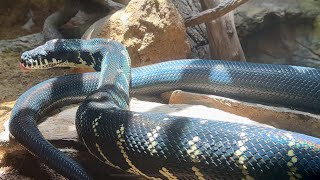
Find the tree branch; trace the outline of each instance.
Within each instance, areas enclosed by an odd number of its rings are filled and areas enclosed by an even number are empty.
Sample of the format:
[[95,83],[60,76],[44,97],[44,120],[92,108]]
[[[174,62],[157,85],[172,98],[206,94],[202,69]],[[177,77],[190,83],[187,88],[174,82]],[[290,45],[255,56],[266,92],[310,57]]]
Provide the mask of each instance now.
[[224,15],[233,10],[239,6],[247,2],[249,0],[228,0],[221,3],[217,6],[215,8],[209,9],[197,14],[191,16],[185,19],[185,26],[188,27],[194,26],[208,21],[211,21],[220,17]]

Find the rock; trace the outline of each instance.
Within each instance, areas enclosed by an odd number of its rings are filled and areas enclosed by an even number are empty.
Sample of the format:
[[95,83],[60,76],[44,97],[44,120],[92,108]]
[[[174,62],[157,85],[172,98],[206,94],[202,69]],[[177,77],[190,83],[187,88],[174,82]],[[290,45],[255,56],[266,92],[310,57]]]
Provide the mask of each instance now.
[[16,39],[8,40],[0,40],[0,54],[7,53],[22,53],[22,52],[36,47],[44,43],[45,41],[43,35],[40,33],[36,33],[38,34],[33,34],[25,36],[20,37]]
[[249,61],[265,63],[290,64],[303,66],[320,67],[320,2],[312,0],[298,0],[294,1],[290,0],[282,0],[284,1],[272,0],[267,1],[261,0],[252,0],[237,9],[236,14],[236,24],[239,35],[242,39],[242,46]]
[[[40,32],[44,21],[47,16],[57,9],[62,6],[64,0],[29,0],[25,1],[15,0],[11,0],[9,1],[1,1],[0,12],[0,20],[1,24],[0,33],[0,39],[8,39],[17,38],[17,36],[26,35],[32,33]],[[34,26],[30,27],[30,30],[23,29],[23,27],[28,21],[30,18],[29,14],[32,10],[32,19],[35,24]]]
[[170,97],[169,104],[196,104],[218,109],[227,112],[259,122],[265,124],[278,128],[296,132],[306,134],[311,136],[320,137],[320,115],[310,114],[312,113],[303,112],[281,107],[275,107],[253,103],[249,103],[232,99],[222,97],[213,95],[200,94],[181,91],[174,91]]
[[[281,1],[277,0],[251,0],[246,3],[238,7],[235,11],[235,24],[247,61],[265,63],[287,64],[316,67],[320,67],[320,18],[320,2],[313,0],[285,0]],[[191,58],[201,58],[206,59],[210,58],[207,32],[204,24],[190,28],[187,28],[188,39],[192,49]],[[173,0],[181,14],[185,18],[194,13],[202,11],[201,7],[198,1],[192,0],[187,0],[183,1],[177,0]]]
[[109,16],[101,19],[92,25],[83,36],[84,39],[101,37],[114,39],[126,45],[132,60],[133,67],[145,65],[173,59],[180,59],[187,58],[190,53],[190,48],[186,38],[187,37],[183,19],[170,0],[146,0],[142,1],[138,0],[131,0],[126,7]]

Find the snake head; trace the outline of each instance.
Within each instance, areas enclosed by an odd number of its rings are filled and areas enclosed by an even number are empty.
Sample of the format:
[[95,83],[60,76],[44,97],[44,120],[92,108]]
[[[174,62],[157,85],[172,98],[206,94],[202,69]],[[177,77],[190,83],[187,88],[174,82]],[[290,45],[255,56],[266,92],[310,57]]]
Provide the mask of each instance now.
[[22,53],[20,63],[20,67],[22,70],[41,69],[46,69],[56,67],[74,67],[77,61],[79,61],[79,52],[76,50],[79,45],[79,41],[73,40],[75,41],[69,40],[66,43],[66,39],[56,39],[48,41],[44,44],[26,52]]

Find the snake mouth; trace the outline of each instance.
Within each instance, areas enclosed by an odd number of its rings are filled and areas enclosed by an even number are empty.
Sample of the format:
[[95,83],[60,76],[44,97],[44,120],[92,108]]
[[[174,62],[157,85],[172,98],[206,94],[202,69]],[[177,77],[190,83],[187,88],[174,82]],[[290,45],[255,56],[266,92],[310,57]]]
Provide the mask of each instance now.
[[32,70],[40,70],[49,69],[57,67],[57,68],[72,67],[78,67],[73,64],[72,64],[67,61],[57,60],[55,59],[54,61],[50,61],[46,60],[43,61],[39,60],[38,61],[34,60],[32,61],[28,60],[24,60],[20,61],[20,65],[19,63],[20,69],[24,72],[29,72]]
[[25,63],[19,63],[19,67],[22,72],[29,72],[32,70],[29,68],[27,68]]
[[57,61],[53,62],[46,59],[44,60],[40,59],[36,60],[32,59],[21,59],[20,64],[20,68],[22,71],[39,70],[48,69],[61,66],[62,65],[66,63],[62,61]]

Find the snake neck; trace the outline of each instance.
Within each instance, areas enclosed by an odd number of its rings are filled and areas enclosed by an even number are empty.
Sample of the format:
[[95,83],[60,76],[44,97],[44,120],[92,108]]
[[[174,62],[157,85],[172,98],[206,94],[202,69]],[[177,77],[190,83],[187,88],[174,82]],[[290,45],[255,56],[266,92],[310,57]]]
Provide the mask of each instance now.
[[97,64],[95,61],[94,69],[101,69],[101,71],[98,85],[98,89],[85,100],[91,103],[94,103],[94,107],[100,107],[104,109],[111,109],[115,108],[128,109],[129,103],[129,95],[131,71],[131,63],[129,55],[125,47],[119,43],[115,42],[110,43],[109,41],[98,45],[104,47],[98,52],[103,55],[101,60],[101,64]]
[[103,54],[103,58],[101,64],[97,65],[96,69],[100,68],[101,70],[99,83],[98,88],[102,87],[106,85],[115,85],[118,89],[122,89],[122,91],[129,93],[129,89],[131,72],[131,61],[129,55],[127,51],[124,46],[117,44],[119,43],[110,43],[106,49],[100,52]]

